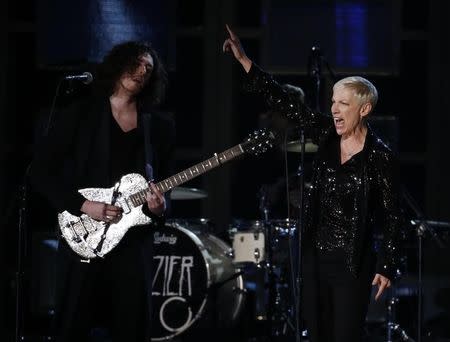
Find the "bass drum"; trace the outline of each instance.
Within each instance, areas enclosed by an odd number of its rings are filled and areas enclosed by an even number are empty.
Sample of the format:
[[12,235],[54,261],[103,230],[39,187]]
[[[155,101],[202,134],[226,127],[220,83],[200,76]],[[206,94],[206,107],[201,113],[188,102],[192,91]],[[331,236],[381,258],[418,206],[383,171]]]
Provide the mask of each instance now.
[[242,310],[244,297],[244,289],[243,278],[233,265],[231,249],[227,244],[218,238],[208,233],[195,233],[183,226],[178,221],[167,223],[165,227],[155,230],[153,234],[153,253],[154,263],[153,267],[151,341],[167,340],[179,335],[191,333],[195,335],[196,331],[204,332],[210,329],[226,331],[235,326]]

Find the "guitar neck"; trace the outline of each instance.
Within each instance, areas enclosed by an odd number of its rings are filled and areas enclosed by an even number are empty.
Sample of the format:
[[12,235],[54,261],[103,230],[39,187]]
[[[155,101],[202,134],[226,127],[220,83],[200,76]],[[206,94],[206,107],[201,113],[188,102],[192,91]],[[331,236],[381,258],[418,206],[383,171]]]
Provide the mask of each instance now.
[[[189,181],[194,178],[199,176],[243,154],[244,150],[240,144],[237,145],[218,154],[216,154],[212,157],[197,164],[155,184],[156,188],[163,194],[171,189]],[[144,189],[130,196],[130,199],[133,204],[140,205],[146,203],[146,195],[149,189]]]

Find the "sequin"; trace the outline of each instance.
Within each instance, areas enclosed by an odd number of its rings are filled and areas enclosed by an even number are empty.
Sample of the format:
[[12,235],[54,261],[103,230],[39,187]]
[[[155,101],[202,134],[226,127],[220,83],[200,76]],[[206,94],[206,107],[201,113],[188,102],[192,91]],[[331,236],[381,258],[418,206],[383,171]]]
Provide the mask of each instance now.
[[309,131],[312,139],[320,145],[313,166],[312,184],[307,195],[304,213],[305,231],[305,243],[314,244],[320,250],[333,250],[339,248],[345,249],[347,267],[356,277],[360,270],[362,257],[366,252],[368,247],[376,245],[373,237],[374,229],[377,227],[383,237],[377,255],[376,272],[384,275],[391,279],[395,277],[398,257],[398,242],[401,220],[399,205],[399,180],[396,160],[391,152],[369,127],[364,148],[360,155],[341,170],[339,165],[333,164],[333,153],[328,153],[338,138],[331,117],[314,112],[296,98],[287,92],[268,74],[253,64],[245,80],[244,88],[248,91],[261,94],[271,109],[280,113]]

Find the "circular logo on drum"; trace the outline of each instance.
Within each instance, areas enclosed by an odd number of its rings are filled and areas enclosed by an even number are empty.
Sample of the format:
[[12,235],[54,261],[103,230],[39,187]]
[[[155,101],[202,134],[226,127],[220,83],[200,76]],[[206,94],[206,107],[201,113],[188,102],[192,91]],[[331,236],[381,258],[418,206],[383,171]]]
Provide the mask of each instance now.
[[153,246],[153,272],[152,295],[152,341],[165,340],[180,334],[191,326],[201,314],[206,302],[208,277],[206,263],[201,252],[201,242],[191,233],[185,230],[167,226],[154,231]]

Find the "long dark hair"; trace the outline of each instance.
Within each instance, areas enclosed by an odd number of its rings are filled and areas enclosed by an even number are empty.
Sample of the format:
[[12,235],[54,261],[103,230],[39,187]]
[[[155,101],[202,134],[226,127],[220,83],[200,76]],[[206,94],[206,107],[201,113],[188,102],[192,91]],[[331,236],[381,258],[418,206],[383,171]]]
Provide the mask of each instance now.
[[150,54],[153,59],[153,70],[149,80],[136,98],[140,104],[149,105],[156,105],[161,103],[164,98],[167,86],[167,73],[156,52],[149,43],[130,41],[119,44],[113,47],[109,53],[105,56],[101,64],[98,65],[94,87],[94,91],[98,94],[108,96],[112,95],[115,89],[116,83],[125,72],[133,72],[139,64],[139,58],[144,54]]

